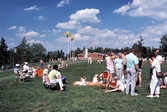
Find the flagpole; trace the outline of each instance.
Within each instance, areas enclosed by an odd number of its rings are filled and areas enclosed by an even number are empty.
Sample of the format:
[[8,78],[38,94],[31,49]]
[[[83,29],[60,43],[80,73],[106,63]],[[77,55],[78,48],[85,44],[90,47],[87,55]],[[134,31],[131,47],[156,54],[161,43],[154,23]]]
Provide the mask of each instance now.
[[68,42],[69,47],[69,51],[68,54],[69,52],[68,59],[70,59],[70,37],[68,41],[69,43]]
[[[74,59],[75,55],[75,43],[74,36],[71,35],[69,31],[68,31],[64,33],[64,37],[65,35],[68,39],[67,45],[68,43],[67,48],[67,60],[72,58],[70,57],[73,57]],[[73,43],[73,41],[74,41],[74,42]],[[68,53],[69,53],[69,54],[68,55]]]
[[75,38],[74,40],[74,58],[75,56]]

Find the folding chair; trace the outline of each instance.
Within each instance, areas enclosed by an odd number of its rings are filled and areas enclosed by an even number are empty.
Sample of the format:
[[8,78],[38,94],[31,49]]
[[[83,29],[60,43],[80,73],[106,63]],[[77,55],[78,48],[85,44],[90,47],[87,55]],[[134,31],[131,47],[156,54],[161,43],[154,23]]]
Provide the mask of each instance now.
[[15,82],[16,82],[18,78],[19,80],[19,82],[24,82],[26,77],[25,77],[21,71],[16,71],[14,70],[15,78]]

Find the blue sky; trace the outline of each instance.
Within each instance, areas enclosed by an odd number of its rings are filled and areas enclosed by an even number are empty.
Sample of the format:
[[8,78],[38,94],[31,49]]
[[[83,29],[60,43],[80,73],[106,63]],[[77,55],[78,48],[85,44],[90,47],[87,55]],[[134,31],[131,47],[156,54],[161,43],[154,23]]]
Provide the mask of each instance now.
[[[66,54],[70,49],[74,49],[78,47],[82,48],[84,47],[95,47],[99,46],[111,48],[115,48],[130,47],[139,40],[140,35],[144,40],[144,45],[158,47],[160,39],[163,35],[167,34],[167,0],[0,0],[0,36],[6,40],[8,46],[12,48],[18,46],[21,42],[22,38],[25,36],[29,44],[36,43],[40,43],[48,50],[46,51],[63,50]],[[64,32],[69,31],[74,37],[74,41],[70,41],[70,39],[64,36]]]

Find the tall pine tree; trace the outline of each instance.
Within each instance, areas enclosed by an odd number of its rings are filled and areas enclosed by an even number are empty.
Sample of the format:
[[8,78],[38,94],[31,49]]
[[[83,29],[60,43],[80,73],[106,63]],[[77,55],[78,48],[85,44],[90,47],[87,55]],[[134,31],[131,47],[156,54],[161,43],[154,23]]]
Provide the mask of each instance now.
[[9,57],[8,52],[8,48],[7,43],[6,43],[4,38],[2,36],[0,43],[0,66],[4,65],[2,66],[4,66],[8,64],[8,55]]

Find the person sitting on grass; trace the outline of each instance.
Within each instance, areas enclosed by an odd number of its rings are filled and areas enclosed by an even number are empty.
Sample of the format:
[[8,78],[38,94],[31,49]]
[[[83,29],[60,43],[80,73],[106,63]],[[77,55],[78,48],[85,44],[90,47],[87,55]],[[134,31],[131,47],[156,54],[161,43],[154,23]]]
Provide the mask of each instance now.
[[59,83],[60,89],[62,92],[64,90],[64,86],[61,78],[58,74],[60,72],[57,71],[58,67],[58,65],[53,65],[53,69],[50,71],[48,76],[51,84],[54,84]]
[[89,82],[86,81],[86,76],[84,75],[82,75],[80,79],[80,81],[76,81],[72,84],[75,85],[84,86],[88,85]]
[[161,79],[160,80],[160,88],[165,89],[167,88],[167,73],[164,73],[164,77]]
[[67,83],[66,77],[61,75],[60,69],[58,67],[57,72],[58,70],[58,75],[62,80],[63,84]]
[[95,86],[99,84],[100,83],[102,82],[99,82],[98,75],[99,74],[95,74],[93,78],[93,81],[88,83],[89,86]]
[[105,92],[123,92],[124,91],[124,87],[123,83],[119,80],[117,76],[114,76],[113,79],[112,83],[114,84],[115,82],[115,85],[111,85],[111,88],[114,88],[111,90],[105,90]]
[[98,74],[95,74],[93,78],[93,81],[91,82],[96,83],[98,82]]
[[44,85],[45,87],[49,87],[50,83],[48,76],[48,72],[49,74],[48,69],[44,69],[42,78],[43,80]]
[[47,75],[47,77],[51,69],[51,65],[49,63],[44,70],[43,73],[42,79],[43,79],[42,81],[44,84],[45,80],[45,76]]

